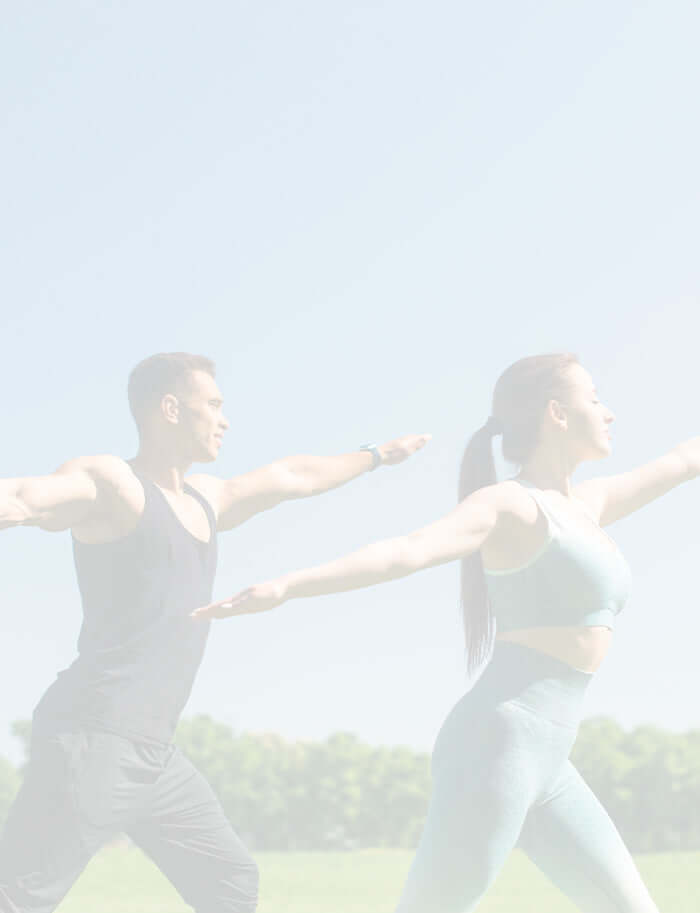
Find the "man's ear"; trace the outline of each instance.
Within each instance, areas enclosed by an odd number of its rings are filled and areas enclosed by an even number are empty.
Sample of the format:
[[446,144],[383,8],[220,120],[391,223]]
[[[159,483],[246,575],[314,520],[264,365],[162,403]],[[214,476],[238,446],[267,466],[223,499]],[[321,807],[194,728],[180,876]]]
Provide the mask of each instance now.
[[179,421],[179,402],[177,398],[174,394],[166,394],[161,401],[161,412],[166,421],[172,424],[177,424]]

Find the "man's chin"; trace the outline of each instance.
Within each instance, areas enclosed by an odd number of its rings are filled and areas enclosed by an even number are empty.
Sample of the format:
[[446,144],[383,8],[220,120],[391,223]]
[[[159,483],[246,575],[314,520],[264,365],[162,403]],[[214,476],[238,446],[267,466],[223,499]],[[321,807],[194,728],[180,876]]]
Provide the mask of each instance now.
[[209,463],[213,462],[217,459],[218,455],[218,448],[216,451],[206,450],[194,455],[192,459],[192,463]]

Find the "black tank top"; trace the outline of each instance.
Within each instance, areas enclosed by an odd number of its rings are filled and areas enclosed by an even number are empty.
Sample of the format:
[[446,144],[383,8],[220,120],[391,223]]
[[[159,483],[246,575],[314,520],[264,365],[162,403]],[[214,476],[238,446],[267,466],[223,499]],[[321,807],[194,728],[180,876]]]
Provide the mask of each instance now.
[[84,615],[78,646],[78,657],[68,669],[62,671],[34,711],[34,728],[51,730],[72,723],[114,732],[135,739],[167,744],[172,740],[177,722],[189,696],[205,647],[211,622],[189,617],[192,609],[211,602],[217,552],[215,515],[208,501],[187,483],[183,489],[203,505],[209,521],[210,539],[205,543],[186,531],[158,486],[134,470],[145,491],[144,510],[134,530],[117,541],[101,544],[84,544],[73,538],[73,550]]

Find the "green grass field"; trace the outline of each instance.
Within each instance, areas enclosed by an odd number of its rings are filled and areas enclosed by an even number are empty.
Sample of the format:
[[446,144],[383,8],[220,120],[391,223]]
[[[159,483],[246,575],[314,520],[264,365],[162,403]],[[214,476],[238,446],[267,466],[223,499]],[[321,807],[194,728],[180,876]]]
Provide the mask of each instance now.
[[[368,850],[344,853],[256,853],[261,872],[261,894],[259,913],[393,913],[413,853],[399,850]],[[59,909],[59,913],[187,913],[192,909],[184,904],[161,873],[137,849],[121,846],[104,849],[92,862]],[[517,850],[479,907],[479,913],[573,913],[577,909]],[[700,908],[700,852],[637,856],[639,868],[662,913],[697,913]]]

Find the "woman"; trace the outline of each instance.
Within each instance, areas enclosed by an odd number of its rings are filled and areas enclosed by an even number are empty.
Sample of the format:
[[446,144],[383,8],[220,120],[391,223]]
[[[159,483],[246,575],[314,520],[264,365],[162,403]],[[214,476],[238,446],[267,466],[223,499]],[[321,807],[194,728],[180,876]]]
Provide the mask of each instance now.
[[[527,357],[512,364],[496,382],[491,418],[469,441],[461,468],[459,506],[443,518],[408,535],[379,542],[330,563],[249,588],[233,598],[199,609],[197,614],[215,617],[268,610],[289,599],[344,591],[398,578],[422,569],[458,559],[462,559],[462,593],[470,670],[486,657],[496,631],[492,658],[472,689],[456,704],[439,732],[432,758],[433,788],[427,821],[396,913],[462,913],[473,909],[517,845],[586,913],[659,913],[613,823],[568,758],[577,733],[586,687],[609,648],[615,619],[627,599],[631,571],[617,546],[601,529],[700,473],[700,436],[630,472],[573,485],[570,477],[580,463],[609,455],[612,414],[598,399],[591,376],[571,353]],[[497,482],[491,446],[492,435],[503,433],[503,457],[521,467],[518,477]]]

